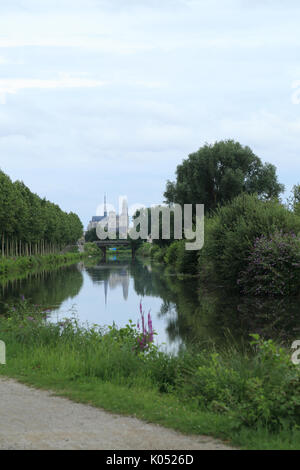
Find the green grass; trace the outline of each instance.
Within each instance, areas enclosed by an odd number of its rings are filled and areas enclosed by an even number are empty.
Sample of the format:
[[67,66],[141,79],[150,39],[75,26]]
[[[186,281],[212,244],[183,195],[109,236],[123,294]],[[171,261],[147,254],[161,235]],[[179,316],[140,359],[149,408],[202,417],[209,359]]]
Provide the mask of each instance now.
[[53,325],[46,321],[44,312],[24,301],[9,311],[7,316],[0,319],[0,339],[5,341],[7,349],[7,365],[0,365],[0,374],[15,378],[24,383],[45,389],[51,389],[58,395],[67,397],[75,401],[103,408],[111,412],[135,416],[146,421],[156,423],[189,434],[204,434],[220,438],[227,443],[240,448],[251,449],[300,449],[299,408],[299,393],[300,373],[298,368],[292,364],[286,352],[272,343],[255,338],[253,346],[243,352],[231,348],[220,352],[204,350],[185,352],[175,357],[159,351],[154,345],[149,344],[148,353],[139,349],[137,340],[141,336],[132,323],[123,328],[110,327],[107,331],[98,327],[80,328],[76,321]]
[[59,254],[37,255],[25,257],[20,257],[0,258],[0,284],[6,283],[9,280],[26,277],[31,272],[37,272],[43,269],[48,270],[64,265],[72,264],[86,256],[84,253],[67,253],[65,254]]

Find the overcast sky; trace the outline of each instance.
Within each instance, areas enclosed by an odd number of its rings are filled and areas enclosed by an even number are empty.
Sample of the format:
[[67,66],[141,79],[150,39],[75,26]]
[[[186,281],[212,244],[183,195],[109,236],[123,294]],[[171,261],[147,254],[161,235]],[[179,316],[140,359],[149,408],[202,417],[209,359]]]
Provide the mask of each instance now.
[[108,200],[117,206],[118,195],[128,195],[128,204],[141,203],[147,205],[162,202],[166,179],[173,179],[177,164],[205,143],[231,138],[251,147],[260,158],[277,166],[280,181],[290,190],[292,185],[300,181],[300,103],[300,0],[0,0],[0,166],[13,180],[20,179],[33,191],[60,205],[64,210],[77,212],[86,226],[107,192]]

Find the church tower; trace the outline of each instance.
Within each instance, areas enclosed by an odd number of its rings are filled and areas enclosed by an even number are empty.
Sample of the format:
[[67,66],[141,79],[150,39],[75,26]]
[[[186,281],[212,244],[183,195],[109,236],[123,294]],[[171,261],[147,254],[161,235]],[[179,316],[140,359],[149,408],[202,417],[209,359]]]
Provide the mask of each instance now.
[[104,217],[107,217],[107,213],[106,200],[106,194],[104,194]]

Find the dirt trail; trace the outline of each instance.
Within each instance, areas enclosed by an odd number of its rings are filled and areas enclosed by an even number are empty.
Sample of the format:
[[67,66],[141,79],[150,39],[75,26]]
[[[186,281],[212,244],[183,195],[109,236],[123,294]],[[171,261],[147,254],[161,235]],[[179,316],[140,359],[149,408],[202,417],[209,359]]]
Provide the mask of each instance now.
[[127,417],[111,414],[100,409],[87,405],[75,403],[67,399],[55,396],[48,391],[38,390],[24,385],[10,379],[0,378],[0,449],[82,449],[113,450],[162,450],[231,449],[219,441],[206,436],[186,436],[160,426],[146,423],[132,417]]

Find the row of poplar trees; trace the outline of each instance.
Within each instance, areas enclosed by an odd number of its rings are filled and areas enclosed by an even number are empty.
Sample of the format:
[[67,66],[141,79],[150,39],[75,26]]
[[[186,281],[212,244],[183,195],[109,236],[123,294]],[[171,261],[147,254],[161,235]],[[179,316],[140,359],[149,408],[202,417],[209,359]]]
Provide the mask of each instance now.
[[67,213],[61,210],[59,206],[46,200],[31,192],[29,188],[21,181],[12,182],[10,178],[5,173],[0,170],[0,246],[1,256],[28,256],[38,254],[40,255],[60,252],[65,246],[74,244],[81,238],[83,231],[83,226],[78,216],[74,212]]

